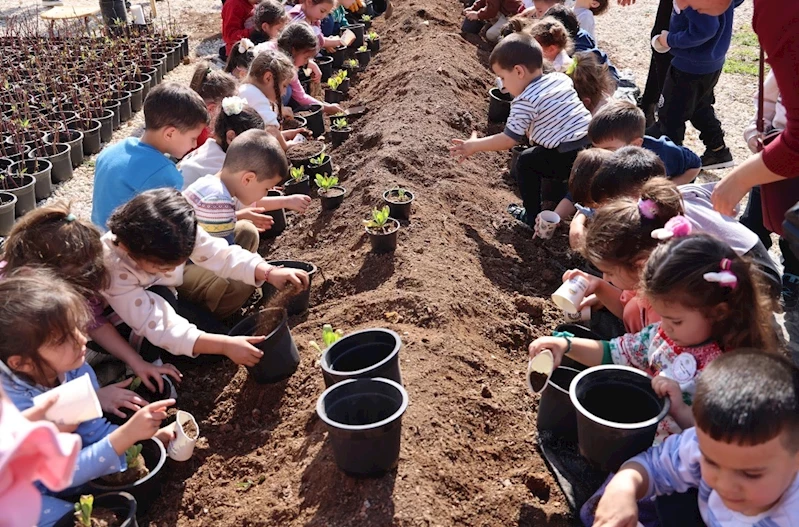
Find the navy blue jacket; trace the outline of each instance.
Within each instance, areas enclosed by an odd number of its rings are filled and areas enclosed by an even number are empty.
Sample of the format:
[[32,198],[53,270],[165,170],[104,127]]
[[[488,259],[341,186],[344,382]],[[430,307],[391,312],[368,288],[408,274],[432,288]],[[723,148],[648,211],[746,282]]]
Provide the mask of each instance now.
[[735,7],[732,3],[725,13],[719,16],[702,15],[690,7],[682,10],[679,14],[673,10],[667,40],[672,56],[672,66],[679,70],[687,73],[700,75],[712,73],[722,69],[731,40],[734,12]]

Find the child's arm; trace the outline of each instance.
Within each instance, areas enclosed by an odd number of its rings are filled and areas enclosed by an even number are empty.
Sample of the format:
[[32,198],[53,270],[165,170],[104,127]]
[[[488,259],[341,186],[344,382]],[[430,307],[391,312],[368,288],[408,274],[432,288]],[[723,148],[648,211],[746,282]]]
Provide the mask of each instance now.
[[701,14],[695,11],[684,10],[681,14],[676,16],[686,17],[688,24],[687,29],[675,32],[669,31],[666,35],[666,39],[661,38],[661,43],[665,40],[665,43],[668,47],[680,49],[689,49],[698,47],[708,41],[716,35],[720,26],[719,17]]
[[462,161],[477,152],[492,151],[501,151],[510,149],[517,144],[517,140],[503,133],[481,138],[477,138],[476,132],[473,132],[471,137],[467,140],[457,139],[452,140],[453,146],[450,147],[450,152]]
[[605,353],[605,348],[602,341],[598,341],[581,338],[551,337],[541,337],[532,342],[529,347],[529,354],[531,358],[535,356],[544,350],[551,350],[555,363],[555,367],[559,366],[564,355],[567,355],[578,362],[587,366],[597,366],[603,364],[603,357]]
[[702,168],[691,168],[679,175],[671,178],[672,182],[677,185],[681,185],[688,184],[694,181],[699,174]]
[[279,127],[275,126],[267,126],[266,131],[275,137],[278,141],[280,145],[284,152],[288,149],[288,145]]
[[579,212],[571,221],[569,235],[569,243],[572,250],[578,251],[583,245],[585,237],[587,216]]
[[334,50],[342,45],[342,41],[340,37],[323,37],[323,42],[322,47],[328,50]]
[[556,207],[554,212],[558,214],[561,219],[566,219],[572,216],[576,211],[576,209],[573,202],[567,198],[563,198]]
[[284,209],[291,210],[302,213],[306,212],[312,200],[309,195],[298,194],[297,195],[264,197],[257,201],[254,206],[263,208],[266,212]]
[[500,0],[488,0],[477,6],[477,1],[472,7],[472,11],[476,13],[476,19],[483,20],[490,20],[498,16],[500,5]]
[[635,527],[638,523],[638,510],[637,501],[643,498],[649,487],[649,476],[645,468],[638,463],[626,462],[607,485],[597,507],[593,527]]
[[669,414],[683,430],[695,426],[695,422],[691,408],[687,405],[683,399],[682,390],[677,382],[661,374],[653,378],[652,383],[652,387],[656,394],[661,397],[669,397],[670,401],[670,409]]

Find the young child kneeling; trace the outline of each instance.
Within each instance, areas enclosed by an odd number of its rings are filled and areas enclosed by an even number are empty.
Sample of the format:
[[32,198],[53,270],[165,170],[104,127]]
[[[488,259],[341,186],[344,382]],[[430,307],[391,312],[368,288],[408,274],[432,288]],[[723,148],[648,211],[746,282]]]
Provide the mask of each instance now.
[[[796,525],[799,512],[799,371],[786,359],[776,355],[747,350],[724,355],[709,364],[697,382],[692,411],[696,426],[668,438],[665,442],[628,461],[609,483],[597,509],[594,526],[634,526],[638,519],[637,500],[698,489],[698,509],[704,524],[722,527],[747,525],[785,527]],[[690,511],[684,511],[684,525],[694,525]]]

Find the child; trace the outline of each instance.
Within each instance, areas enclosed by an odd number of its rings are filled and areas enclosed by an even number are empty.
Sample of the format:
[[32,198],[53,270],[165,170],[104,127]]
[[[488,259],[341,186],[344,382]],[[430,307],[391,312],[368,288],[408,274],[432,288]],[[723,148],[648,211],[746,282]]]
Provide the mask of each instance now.
[[[515,33],[504,38],[492,51],[489,62],[495,74],[499,76],[504,86],[514,97],[504,133],[478,139],[475,134],[469,140],[453,139],[452,154],[464,159],[477,152],[508,150],[527,137],[533,146],[520,155],[517,167],[520,190],[525,207],[512,204],[508,213],[531,227],[540,209],[542,179],[549,179],[564,187],[576,156],[586,143],[590,114],[578,97],[569,78],[561,73],[542,74],[543,54],[540,46],[531,36],[523,33]],[[566,192],[565,188],[554,198],[560,200]]]
[[594,17],[602,15],[607,11],[609,4],[609,0],[576,0],[573,10],[578,20],[580,27],[590,34],[593,39],[596,39],[595,30],[595,22]]
[[[592,148],[580,151],[572,167],[569,178],[567,194],[556,207],[555,211],[562,219],[570,217],[578,210],[581,214],[592,215],[593,211],[587,208],[593,203],[591,199],[590,186],[594,176],[611,153],[605,150]],[[584,234],[584,230],[580,230],[575,236]],[[572,243],[572,247],[576,250],[578,246]],[[570,229],[570,244],[572,234]],[[577,218],[582,217],[578,214]]]
[[571,66],[572,62],[569,52],[572,48],[571,38],[563,25],[558,21],[551,17],[546,17],[531,26],[529,32],[536,40],[540,44],[544,58],[552,63],[553,67],[556,72],[564,72]]
[[[0,282],[0,297],[5,300],[0,307],[0,331],[4,337],[0,343],[0,383],[8,396],[19,410],[24,411],[33,406],[33,398],[69,381],[88,374],[95,390],[98,386],[92,367],[85,363],[86,341],[82,330],[91,318],[91,313],[82,296],[62,280],[43,270],[26,270],[13,274]],[[78,455],[77,464],[71,482],[72,490],[63,493],[70,496],[79,493],[79,487],[96,478],[126,470],[125,450],[141,441],[155,437],[166,445],[172,439],[172,428],[158,428],[166,416],[166,408],[174,404],[173,398],[151,404],[140,409],[122,426],[117,427],[101,417],[61,430],[73,432],[80,436],[83,447]],[[51,499],[42,513],[38,525],[51,525],[72,508],[72,504]],[[43,495],[52,496],[51,491],[41,488]]]
[[[688,235],[687,220],[679,216],[656,233],[673,236],[671,240],[658,246],[653,252],[644,266],[641,281],[641,295],[663,319],[638,332],[607,341],[596,341],[568,336],[544,337],[535,340],[528,349],[533,357],[545,349],[551,350],[557,366],[565,354],[587,366],[613,363],[635,367],[654,377],[662,374],[678,383],[683,399],[690,402],[697,378],[709,363],[724,352],[746,347],[772,349],[774,337],[769,318],[771,313],[768,302],[760,292],[760,283],[750,263],[717,238],[704,234]],[[658,443],[671,434],[678,433],[686,425],[684,405],[673,405],[669,416],[660,423],[656,437]],[[608,267],[610,278],[627,278],[624,274]],[[658,206],[643,202],[649,210],[656,210]],[[653,221],[661,224],[657,216]]]
[[685,133],[685,122],[689,120],[700,132],[700,138],[707,148],[701,159],[703,169],[716,169],[734,166],[732,156],[724,141],[724,132],[713,108],[715,101],[714,89],[719,79],[731,39],[735,6],[732,2],[725,13],[719,16],[704,15],[690,7],[672,13],[669,28],[653,40],[655,50],[662,53],[668,52],[672,53],[672,61],[667,74],[658,109],[658,121],[652,128],[654,135],[665,135],[678,145],[682,145]]
[[564,4],[566,0],[533,0],[533,5],[523,10],[521,14],[526,17],[533,18],[544,18],[546,11],[555,5],[560,4]]
[[311,27],[317,37],[320,47],[331,51],[343,44],[339,37],[326,37],[322,34],[321,27],[321,21],[327,17],[333,10],[337,4],[336,0],[302,0],[293,7],[288,10],[288,16],[293,23],[295,21],[299,22],[306,21]]
[[252,42],[257,45],[263,42],[275,40],[280,32],[285,26],[289,22],[289,18],[283,5],[278,0],[261,0],[254,9],[253,20],[255,28],[251,31],[249,37]]
[[[268,190],[288,177],[288,163],[277,141],[264,130],[251,129],[240,134],[230,144],[221,171],[201,177],[187,188],[183,194],[195,210],[198,226],[212,236],[225,239],[229,244],[235,244],[256,254],[261,241],[258,232],[271,228],[272,218],[255,212],[251,221],[238,221],[237,203],[252,204],[264,199]],[[252,294],[255,288],[248,284],[219,277],[212,271],[196,265],[190,265],[184,270],[183,284],[178,289],[179,294],[190,301],[205,302],[207,308],[218,317],[223,319],[237,312]],[[207,298],[205,291],[217,290],[222,297]],[[283,200],[289,198],[265,198]]]
[[296,73],[295,68],[291,60],[282,53],[276,51],[266,50],[257,54],[250,67],[248,75],[244,82],[239,88],[239,96],[246,100],[247,104],[255,109],[262,118],[266,126],[266,130],[273,134],[279,141],[284,151],[288,148],[287,141],[293,139],[301,130],[295,130],[280,132],[280,125],[282,118],[283,108],[281,99]]
[[141,139],[131,137],[104,149],[98,156],[96,162],[92,206],[92,222],[102,230],[106,229],[106,223],[112,211],[143,191],[154,188],[165,187],[182,188],[182,176],[167,154],[179,159],[195,147],[198,138],[209,122],[209,115],[205,104],[200,96],[190,88],[174,83],[166,82],[149,91],[144,103],[145,129]]
[[253,14],[253,6],[257,4],[260,0],[229,0],[223,4],[221,16],[222,18],[222,37],[225,44],[225,56],[220,56],[224,61],[232,50],[234,44],[245,38],[249,38],[252,30],[245,27],[247,20],[251,18]]
[[580,52],[573,55],[571,67],[567,69],[566,73],[572,79],[576,92],[586,107],[593,115],[611,99],[616,88],[616,84],[609,72],[608,64],[601,64],[592,52]]
[[615,150],[628,145],[640,146],[657,154],[664,163],[666,170],[666,176],[677,184],[689,183],[695,179],[703,165],[700,158],[688,148],[676,144],[667,137],[654,138],[645,134],[645,117],[642,110],[630,102],[624,101],[612,101],[607,104],[592,118],[588,134],[594,147],[611,150]]
[[[175,298],[173,288],[181,286],[188,260],[223,277],[257,286],[268,282],[280,290],[289,283],[302,288],[308,288],[308,277],[306,272],[271,266],[256,254],[211,236],[198,226],[195,211],[189,202],[175,189],[163,188],[144,192],[116,210],[109,220],[109,232],[103,236],[105,260],[112,282],[102,293],[113,309],[134,332],[172,354],[193,357],[200,355],[225,355],[239,365],[254,366],[260,359],[263,353],[252,345],[264,340],[264,336],[238,337],[207,333],[175,311],[175,307],[184,312],[180,302],[186,299]],[[195,291],[197,299],[201,297],[210,305],[215,297],[217,304],[221,301],[219,290]],[[156,285],[171,288],[164,296],[148,289]]]
[[231,74],[235,78],[240,81],[246,78],[250,65],[255,57],[254,48],[255,46],[250,39],[244,38],[239,41],[233,46],[231,51],[228,55],[224,71]]
[[486,39],[490,42],[497,42],[500,37],[500,32],[510,18],[524,9],[520,0],[477,0],[469,7],[463,10],[463,15],[470,20],[496,21],[492,23],[485,33]]
[[[71,285],[84,297],[91,311],[92,318],[86,328],[86,332],[95,345],[88,360],[98,362],[109,354],[127,365],[149,390],[163,392],[164,380],[161,375],[171,376],[176,382],[181,382],[182,374],[172,364],[154,365],[144,360],[104,315],[105,302],[99,292],[110,283],[103,257],[103,246],[100,232],[91,224],[77,219],[66,202],[58,202],[51,205],[35,209],[18,220],[5,242],[3,274],[25,267],[47,268]],[[105,412],[121,415],[120,406],[137,409],[147,403],[132,391],[124,389],[131,381],[128,381],[98,389],[98,397]]]
[[[747,350],[726,354],[711,363],[698,379],[692,412],[695,427],[667,439],[664,444],[652,448],[624,464],[608,485],[597,509],[594,525],[605,527],[635,525],[638,519],[637,501],[698,488],[698,508],[703,522],[708,525],[723,527],[744,526],[762,526],[787,527],[795,525],[799,506],[799,372],[788,360],[775,354]],[[684,525],[694,524],[687,516]],[[680,399],[670,395],[673,404]]]
[[[222,71],[212,69],[211,64],[206,61],[201,61],[196,65],[189,87],[200,95],[206,105],[208,110],[211,123],[214,121],[218,113],[222,99],[235,95],[238,87],[236,79],[231,75]],[[211,129],[207,125],[197,140],[197,147],[202,146],[211,135]]]

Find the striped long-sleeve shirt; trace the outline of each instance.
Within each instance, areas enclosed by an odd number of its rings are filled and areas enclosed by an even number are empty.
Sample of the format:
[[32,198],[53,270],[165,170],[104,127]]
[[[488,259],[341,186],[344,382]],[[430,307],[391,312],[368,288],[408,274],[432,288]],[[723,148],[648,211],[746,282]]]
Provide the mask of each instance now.
[[522,141],[526,135],[532,144],[539,145],[549,149],[555,149],[563,143],[567,143],[584,138],[587,134],[591,115],[579,98],[569,77],[561,73],[550,73],[534,79],[519,96],[512,101],[510,115],[507,121],[504,133],[517,141]]
[[207,175],[198,179],[184,190],[183,195],[195,209],[198,225],[213,237],[223,238],[233,245],[236,220],[236,205],[234,199],[220,178],[215,175]]

